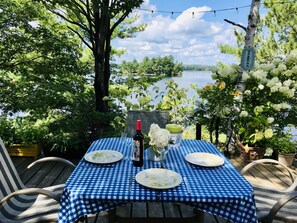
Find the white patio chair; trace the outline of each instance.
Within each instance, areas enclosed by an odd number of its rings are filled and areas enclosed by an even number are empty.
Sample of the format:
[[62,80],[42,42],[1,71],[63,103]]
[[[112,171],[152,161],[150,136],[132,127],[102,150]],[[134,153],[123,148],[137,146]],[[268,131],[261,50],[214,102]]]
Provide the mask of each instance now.
[[266,187],[262,185],[253,185],[255,198],[256,202],[257,211],[257,215],[259,222],[271,223],[275,220],[279,220],[285,222],[297,222],[297,190],[296,192],[297,184],[297,179],[289,168],[275,160],[269,159],[261,159],[252,162],[242,169],[241,173],[244,174],[252,167],[263,164],[279,165],[286,169],[290,178],[292,182],[290,186],[283,190],[278,190]]
[[[0,222],[10,223],[15,222],[29,223],[46,222],[57,222],[60,196],[63,192],[64,184],[62,184],[44,188],[28,188],[23,184],[9,155],[0,137],[0,140],[0,181]],[[38,163],[46,161],[56,161],[64,163],[74,169],[75,165],[69,161],[56,157],[47,157],[36,161],[31,164],[28,169]]]

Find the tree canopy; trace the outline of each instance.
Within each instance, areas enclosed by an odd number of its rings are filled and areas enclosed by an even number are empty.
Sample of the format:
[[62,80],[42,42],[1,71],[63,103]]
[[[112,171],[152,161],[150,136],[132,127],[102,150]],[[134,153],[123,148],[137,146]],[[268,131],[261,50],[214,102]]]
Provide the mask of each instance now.
[[119,65],[119,72],[125,75],[126,74],[148,75],[146,74],[155,75],[163,75],[170,77],[176,76],[180,76],[182,73],[182,64],[174,61],[174,60],[173,56],[166,56],[162,57],[155,57],[151,59],[145,56],[141,62],[137,62],[136,58],[134,60],[130,62],[124,61]]
[[120,37],[131,37],[134,32],[143,30],[145,26],[141,25],[137,27],[125,26],[119,26],[127,17],[131,13],[133,9],[140,6],[143,0],[128,0],[124,1],[118,0],[35,0],[43,3],[49,11],[55,14],[68,23],[68,28],[82,40],[85,46],[91,50],[94,60],[94,71],[95,75],[94,80],[95,100],[96,102],[96,111],[105,112],[109,110],[108,103],[104,98],[109,96],[109,82],[111,74],[110,69],[111,47],[111,40],[113,35],[116,34]]

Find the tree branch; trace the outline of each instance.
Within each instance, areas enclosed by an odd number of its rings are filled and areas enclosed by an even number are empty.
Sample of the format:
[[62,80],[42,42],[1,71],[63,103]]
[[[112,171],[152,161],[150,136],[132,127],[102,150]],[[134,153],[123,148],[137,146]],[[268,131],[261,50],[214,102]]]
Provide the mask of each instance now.
[[118,25],[128,16],[129,12],[127,12],[123,13],[123,14],[113,25],[110,30],[110,34],[111,36],[113,32]]
[[229,20],[225,19],[223,20],[235,26],[237,26],[243,29],[245,30],[243,31],[247,31],[247,28],[237,23],[235,23]]
[[92,46],[86,41],[85,40],[83,37],[82,35],[81,37],[81,34],[72,28],[68,26],[67,26],[69,29],[77,35],[78,35],[78,36],[86,46],[92,50]]
[[86,27],[82,25],[81,24],[69,19],[65,16],[57,11],[56,11],[52,9],[48,9],[48,10],[57,15],[66,21],[81,28],[83,30],[88,31],[87,27]]

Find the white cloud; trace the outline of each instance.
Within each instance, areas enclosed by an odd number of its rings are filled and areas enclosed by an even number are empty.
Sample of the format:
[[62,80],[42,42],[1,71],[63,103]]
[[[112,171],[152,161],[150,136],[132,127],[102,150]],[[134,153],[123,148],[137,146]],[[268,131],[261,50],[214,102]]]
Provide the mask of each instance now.
[[[147,27],[144,32],[137,33],[135,38],[129,39],[121,39],[113,40],[113,45],[117,47],[126,49],[127,53],[118,60],[133,60],[134,58],[141,61],[144,56],[153,57],[160,56],[171,55],[178,61],[188,64],[208,64],[215,65],[219,60],[228,63],[236,61],[231,56],[223,55],[219,52],[218,44],[235,44],[235,39],[233,32],[234,27],[228,24],[219,22],[213,22],[204,20],[204,16],[205,12],[200,12],[212,10],[208,7],[205,6],[201,7],[193,7],[186,10],[176,17],[157,13],[153,14],[147,11],[139,10],[140,18],[141,23],[147,23]],[[157,10],[156,6],[150,4],[148,0],[146,0],[144,8],[155,11]],[[195,12],[193,19],[192,12]]]

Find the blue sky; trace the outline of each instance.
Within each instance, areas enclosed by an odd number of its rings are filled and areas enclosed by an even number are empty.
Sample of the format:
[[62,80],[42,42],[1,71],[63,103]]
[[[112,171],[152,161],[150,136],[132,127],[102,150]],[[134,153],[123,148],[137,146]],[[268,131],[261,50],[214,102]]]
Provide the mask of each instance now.
[[[114,47],[126,50],[126,54],[116,61],[119,62],[122,60],[130,61],[134,59],[141,61],[144,56],[153,57],[171,55],[178,61],[188,64],[214,65],[219,61],[226,63],[239,63],[232,56],[221,54],[218,47],[219,44],[226,44],[235,45],[236,43],[233,33],[235,27],[223,20],[226,19],[247,26],[250,7],[252,0],[160,0],[146,0],[140,8],[134,12],[141,16],[135,24],[146,23],[147,27],[145,31],[136,34],[136,37],[131,39],[115,39],[112,43]],[[216,10],[216,13],[204,11]],[[262,8],[259,13],[263,13]]]

